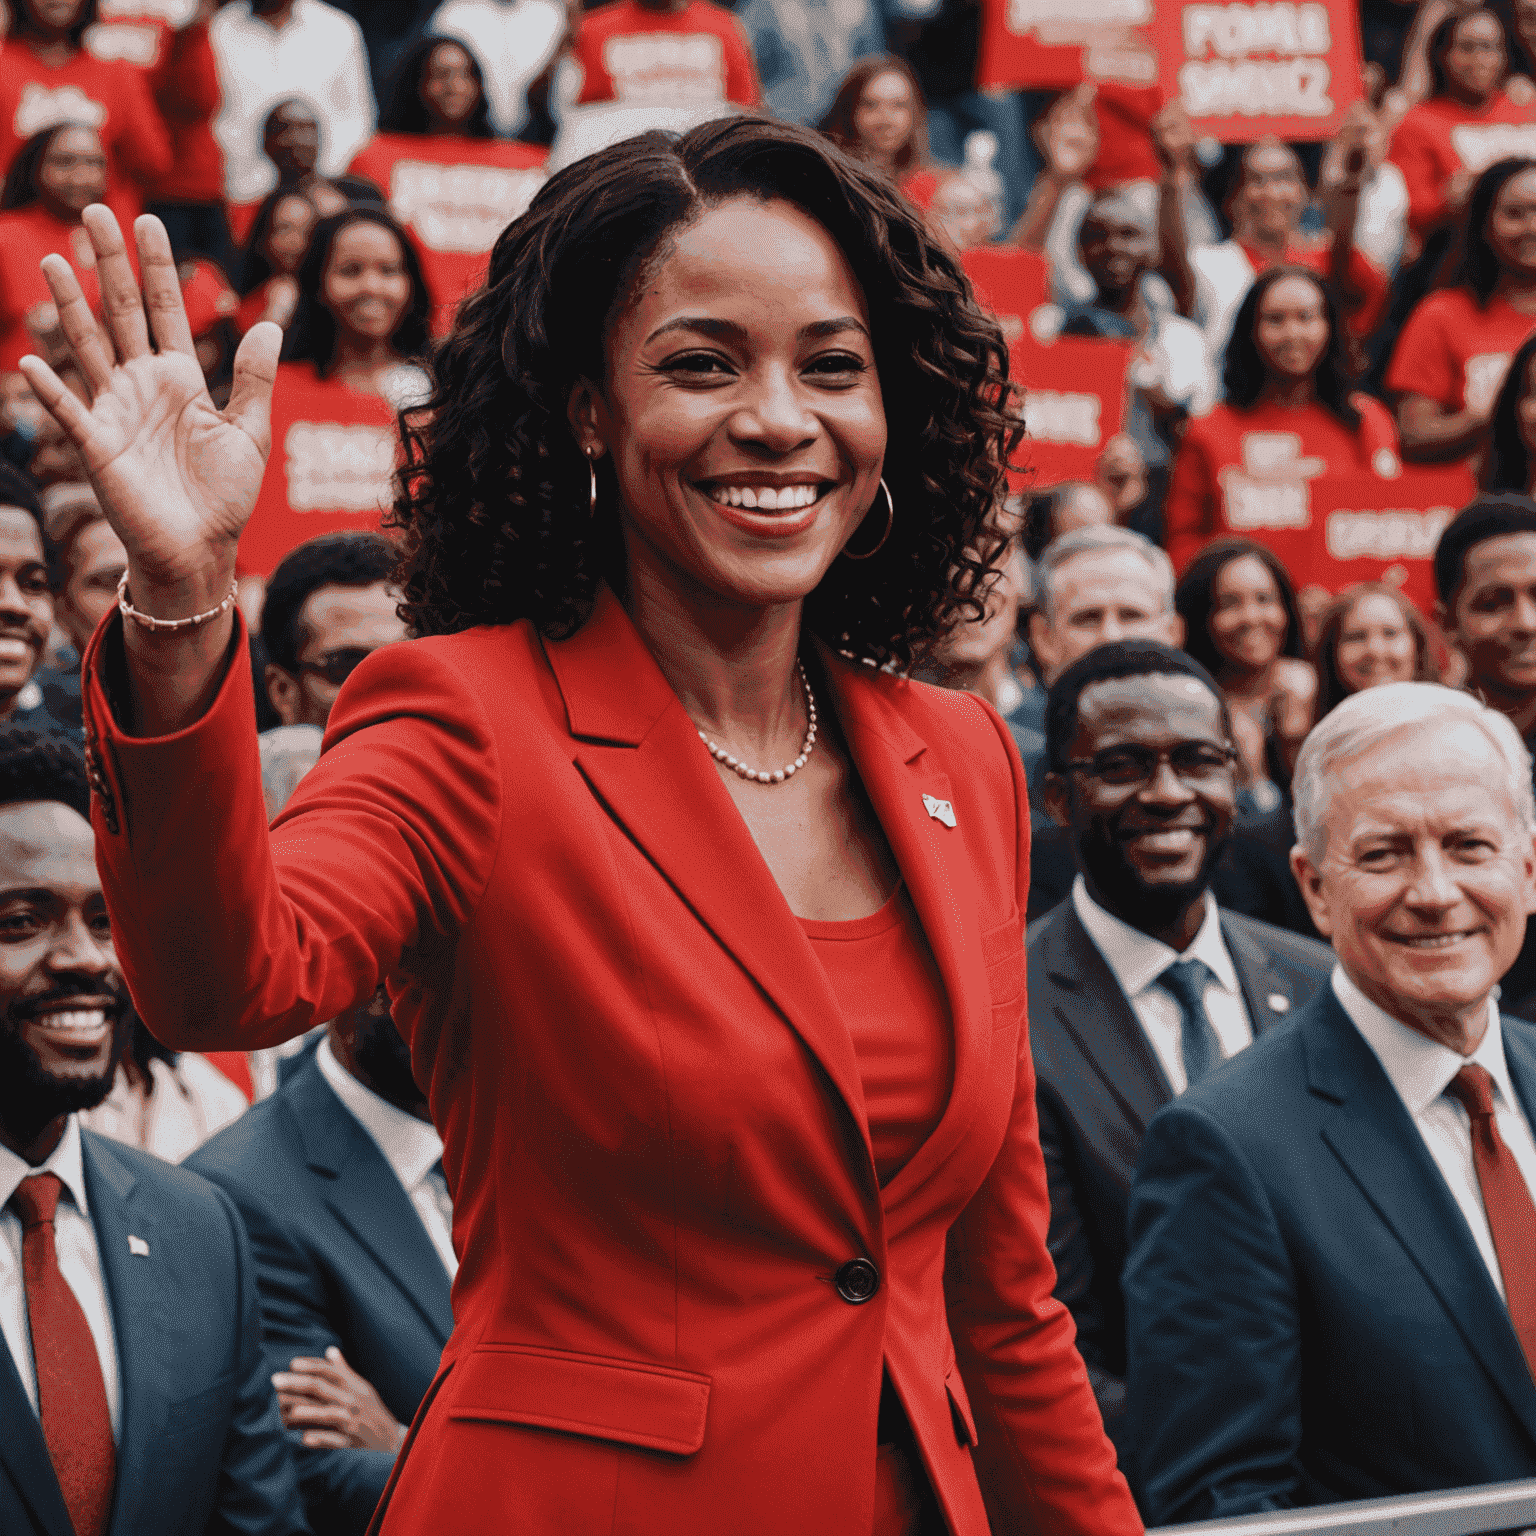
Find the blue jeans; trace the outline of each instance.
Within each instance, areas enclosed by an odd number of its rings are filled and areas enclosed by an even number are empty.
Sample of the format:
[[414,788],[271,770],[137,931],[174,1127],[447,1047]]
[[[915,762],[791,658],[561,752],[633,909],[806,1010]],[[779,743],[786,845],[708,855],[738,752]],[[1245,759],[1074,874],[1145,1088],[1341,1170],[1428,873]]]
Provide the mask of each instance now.
[[974,90],[958,95],[928,101],[928,134],[931,153],[938,161],[959,167],[964,161],[963,144],[968,133],[985,128],[996,135],[999,147],[995,163],[1004,187],[1004,232],[1010,229],[1022,213],[1032,176],[1032,160],[1023,107],[1015,93],[993,96]]

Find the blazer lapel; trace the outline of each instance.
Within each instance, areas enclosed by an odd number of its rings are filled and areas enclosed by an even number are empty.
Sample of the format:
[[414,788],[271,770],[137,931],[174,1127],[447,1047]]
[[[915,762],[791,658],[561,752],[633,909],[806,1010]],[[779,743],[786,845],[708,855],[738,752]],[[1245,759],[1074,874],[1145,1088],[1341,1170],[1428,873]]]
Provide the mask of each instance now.
[[1269,1028],[1286,1020],[1295,1004],[1290,983],[1272,967],[1264,950],[1223,916],[1221,926],[1223,940],[1232,959],[1255,1038]]
[[1375,1055],[1328,988],[1308,1009],[1303,1028],[1310,1088],[1337,1106],[1324,1120],[1322,1136],[1410,1256],[1472,1351],[1529,1431],[1536,1438],[1536,1388],[1508,1314],[1455,1201],[1407,1111]]
[[1050,1001],[1059,1022],[1137,1130],[1143,1132],[1153,1116],[1173,1098],[1173,1093],[1127,995],[1068,900],[1050,928],[1044,963],[1046,975],[1063,996]]
[[56,1478],[38,1415],[29,1401],[9,1350],[0,1346],[0,1448],[0,1462],[26,1504],[39,1531],[48,1536],[74,1536],[73,1527]]
[[137,1529],[141,1505],[154,1492],[152,1471],[168,1402],[174,1394],[178,1363],[160,1356],[160,1341],[170,1336],[163,1312],[173,1289],[161,1264],[167,1250],[150,1205],[137,1198],[137,1181],[127,1164],[113,1155],[111,1145],[82,1132],[83,1161],[90,1212],[113,1316],[121,1390],[121,1417],[111,1529]]
[[326,1205],[420,1314],[439,1342],[445,1345],[453,1327],[448,1277],[437,1251],[410,1200],[378,1146],[336,1096],[312,1060],[296,1076],[286,1091],[308,1166],[324,1178],[323,1195]]
[[956,1149],[984,1096],[982,1079],[990,1059],[991,1003],[974,901],[965,898],[972,889],[962,833],[929,812],[925,798],[949,802],[956,819],[967,815],[963,785],[957,796],[948,778],[929,757],[926,744],[894,706],[888,690],[912,685],[864,673],[822,650],[825,674],[849,750],[879,822],[889,842],[945,988],[954,1036],[954,1070],[951,1091],[940,1122],[885,1189],[884,1202],[889,1212]]
[[829,982],[687,715],[612,592],[604,586],[589,620],[569,639],[544,645],[562,695],[575,744],[574,763],[606,809],[711,933],[765,991],[799,1035],[850,1109],[873,1167],[862,1088],[853,1046]]

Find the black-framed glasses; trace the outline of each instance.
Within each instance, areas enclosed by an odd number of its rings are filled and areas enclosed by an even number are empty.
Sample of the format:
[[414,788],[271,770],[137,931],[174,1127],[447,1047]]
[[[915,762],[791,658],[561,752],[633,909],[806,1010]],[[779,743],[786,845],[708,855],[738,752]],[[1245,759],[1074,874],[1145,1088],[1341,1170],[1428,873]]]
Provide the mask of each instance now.
[[340,686],[372,652],[372,647],[343,647],[323,653],[311,660],[300,663],[299,670],[318,674],[331,684]]
[[1205,784],[1230,772],[1238,754],[1233,747],[1210,743],[1188,742],[1163,751],[1130,744],[1105,748],[1088,759],[1070,760],[1065,767],[1115,787],[1136,787],[1150,782],[1165,761],[1179,779],[1188,784]]

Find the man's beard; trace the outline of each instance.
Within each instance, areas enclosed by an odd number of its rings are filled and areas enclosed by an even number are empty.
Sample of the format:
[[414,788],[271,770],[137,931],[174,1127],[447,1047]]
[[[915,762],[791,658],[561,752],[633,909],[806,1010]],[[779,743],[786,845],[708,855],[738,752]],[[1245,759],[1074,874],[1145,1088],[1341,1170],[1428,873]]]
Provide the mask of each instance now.
[[77,987],[25,1002],[29,1011],[50,1000],[87,996],[112,997],[116,1016],[113,1046],[105,1071],[98,1077],[57,1077],[48,1072],[21,1034],[14,1016],[0,1023],[0,1120],[13,1140],[24,1145],[32,1141],[52,1121],[61,1116],[94,1108],[110,1094],[123,1050],[131,1034],[125,1016],[129,1005],[126,995],[94,982],[88,992]]
[[1114,911],[1133,926],[1144,931],[1164,928],[1206,892],[1214,866],[1231,840],[1231,833],[1219,838],[1205,829],[1205,855],[1193,880],[1183,882],[1148,884],[1128,857],[1123,844],[1109,828],[1082,838],[1078,845],[1086,879],[1101,898],[1113,897]]

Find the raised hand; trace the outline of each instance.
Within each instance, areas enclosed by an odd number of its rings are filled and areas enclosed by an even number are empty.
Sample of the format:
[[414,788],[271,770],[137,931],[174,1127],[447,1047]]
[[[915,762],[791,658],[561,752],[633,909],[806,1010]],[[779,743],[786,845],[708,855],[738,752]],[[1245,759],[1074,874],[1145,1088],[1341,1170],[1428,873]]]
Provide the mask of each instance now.
[[134,225],[144,289],[141,296],[116,219],[105,206],[87,207],[83,220],[96,256],[106,330],[97,325],[68,261],[51,255],[42,264],[64,334],[92,397],[87,407],[40,358],[25,358],[20,366],[33,390],[81,454],[105,512],[128,553],[130,590],[137,606],[162,618],[180,617],[216,605],[230,588],[237,542],[258,494],[270,441],[269,408],[282,332],[273,324],[260,324],[247,334],[236,354],[230,406],[219,412],[208,394],[193,346],[168,237],[160,221],[146,215]]
[[1050,173],[1062,180],[1075,180],[1081,177],[1098,154],[1099,136],[1097,116],[1092,107],[1095,90],[1092,85],[1083,84],[1070,91],[1054,104],[1038,127],[1036,137]]
[[1180,101],[1175,100],[1164,106],[1151,120],[1150,129],[1155,151],[1166,170],[1175,173],[1192,169],[1195,162],[1195,135],[1187,112]]

